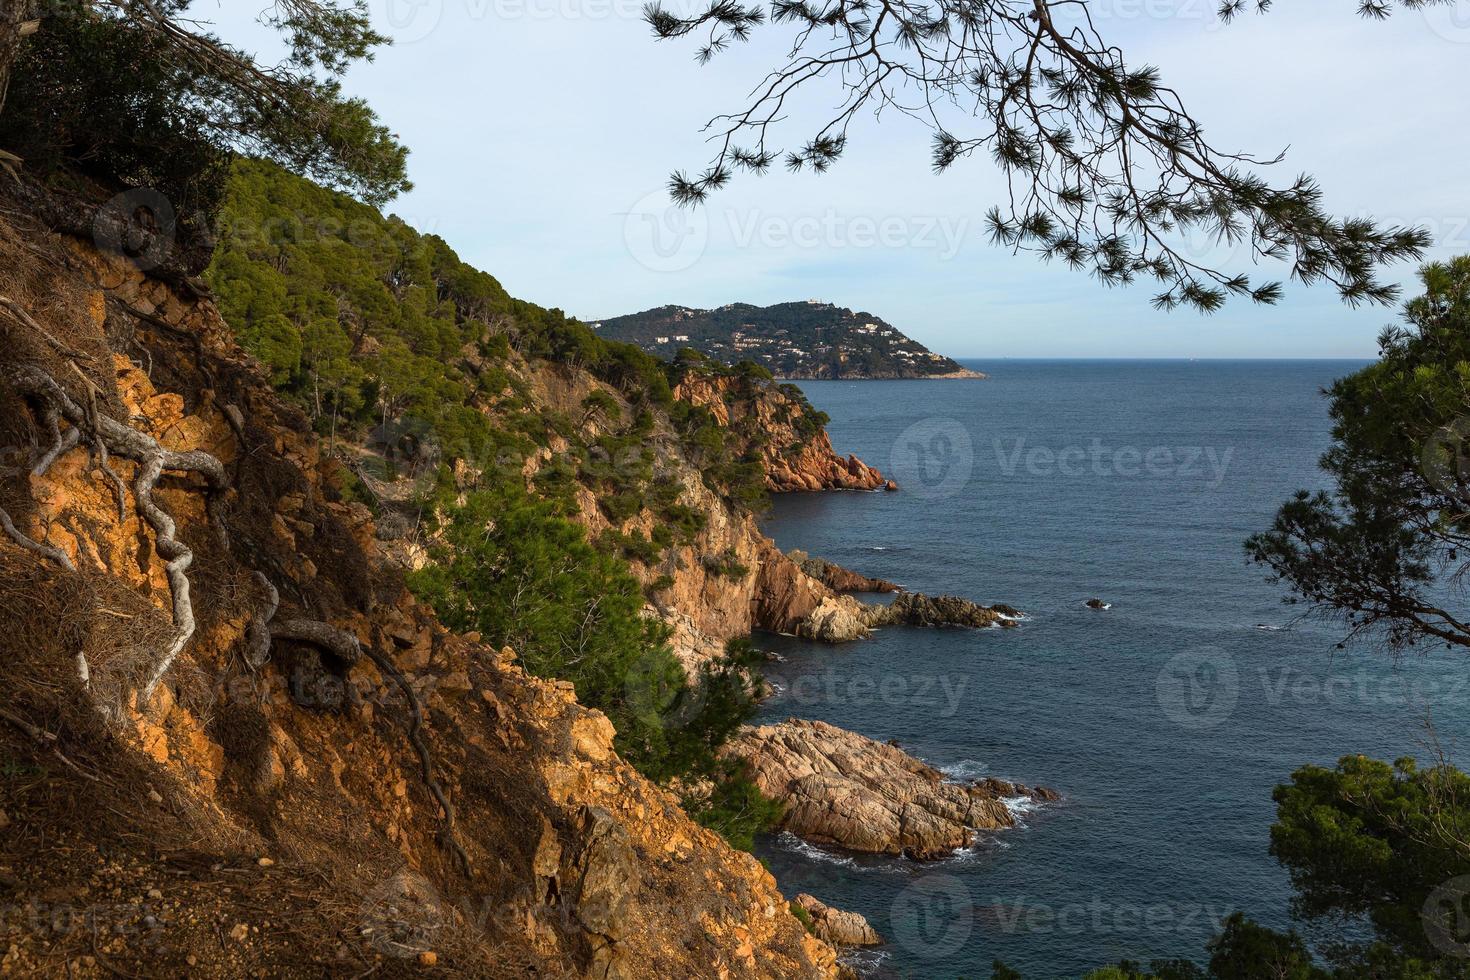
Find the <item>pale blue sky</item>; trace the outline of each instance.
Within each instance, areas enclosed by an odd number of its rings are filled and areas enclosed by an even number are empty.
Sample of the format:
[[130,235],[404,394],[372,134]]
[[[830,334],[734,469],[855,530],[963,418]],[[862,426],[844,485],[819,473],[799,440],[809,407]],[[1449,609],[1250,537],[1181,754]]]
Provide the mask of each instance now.
[[[940,177],[930,173],[928,132],[897,115],[861,124],[846,155],[830,173],[738,178],[697,216],[665,211],[664,181],[672,168],[699,169],[709,158],[698,129],[714,113],[733,108],[778,57],[779,30],[757,31],[756,41],[698,67],[686,42],[654,42],[639,15],[640,0],[370,0],[378,25],[398,42],[349,75],[348,90],[366,98],[412,150],[410,169],[416,188],[389,207],[420,228],[443,236],[467,261],[496,275],[513,294],[590,320],[670,303],[698,306],[818,298],[878,314],[928,346],[954,356],[1372,356],[1378,331],[1395,313],[1382,308],[1348,310],[1329,288],[1292,288],[1276,308],[1236,302],[1214,317],[1152,311],[1149,286],[1110,291],[1081,275],[988,245],[980,219],[1004,186],[986,158],[965,160]],[[1094,5],[1099,26],[1137,64],[1157,64],[1219,147],[1269,154],[1290,145],[1280,181],[1304,170],[1319,177],[1335,212],[1425,223],[1437,240],[1436,257],[1470,251],[1470,128],[1462,92],[1470,43],[1470,0],[1428,12],[1400,11],[1385,24],[1360,20],[1352,0],[1293,0],[1224,28],[1214,20],[1214,0],[1106,0]],[[248,38],[255,3],[195,4],[230,39]],[[1412,268],[1401,267],[1394,277],[1411,284]]]

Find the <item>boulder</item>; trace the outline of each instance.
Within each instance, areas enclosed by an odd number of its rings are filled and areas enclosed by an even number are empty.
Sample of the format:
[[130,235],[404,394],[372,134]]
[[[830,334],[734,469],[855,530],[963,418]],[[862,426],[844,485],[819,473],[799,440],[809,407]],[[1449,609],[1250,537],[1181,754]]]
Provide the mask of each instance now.
[[883,940],[862,915],[830,907],[810,894],[803,893],[796,896],[795,904],[805,911],[811,920],[811,931],[818,938],[833,945],[850,946],[870,946],[881,945]]
[[803,638],[832,643],[845,642],[867,636],[869,632],[868,607],[849,596],[825,596],[819,603],[796,627],[795,634]]
[[976,831],[1005,829],[1015,822],[1003,799],[1010,795],[985,782],[964,783],[947,780],[942,773],[895,747],[819,721],[792,719],[776,725],[744,728],[728,743],[726,753],[744,762],[752,779],[764,794],[785,804],[781,827],[814,843],[832,845],[859,852],[910,856],[917,859],[940,858],[970,844]]

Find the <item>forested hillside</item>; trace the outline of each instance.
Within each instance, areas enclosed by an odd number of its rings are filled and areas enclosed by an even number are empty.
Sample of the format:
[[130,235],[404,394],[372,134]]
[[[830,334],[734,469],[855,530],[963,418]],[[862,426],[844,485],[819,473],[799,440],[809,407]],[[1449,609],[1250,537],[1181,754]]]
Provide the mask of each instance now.
[[[239,161],[227,185],[215,258],[206,275],[226,320],[278,389],[299,404],[335,459],[344,495],[372,508],[384,548],[408,567],[412,586],[453,626],[516,648],[531,671],[574,683],[581,699],[615,721],[620,752],[654,779],[694,785],[718,775],[715,799],[687,799],[689,807],[743,842],[772,812],[715,758],[718,747],[754,704],[754,662],[742,638],[752,625],[752,595],[764,564],[785,568],[785,559],[761,540],[749,516],[766,505],[767,487],[805,489],[791,473],[806,465],[836,480],[882,486],[882,475],[834,456],[822,428],[826,419],[792,386],[777,386],[758,365],[729,368],[694,357],[666,365],[631,345],[607,341],[567,315],[512,298],[493,277],[464,264],[443,241],[261,161]],[[719,394],[676,399],[696,376]],[[721,792],[742,816],[742,826],[727,824]]]
[[934,353],[877,316],[814,300],[761,307],[741,302],[707,310],[672,305],[603,320],[593,325],[602,337],[637,344],[644,350],[663,358],[673,357],[682,349],[691,348],[726,365],[751,360],[780,377],[793,379],[979,377],[949,357]]

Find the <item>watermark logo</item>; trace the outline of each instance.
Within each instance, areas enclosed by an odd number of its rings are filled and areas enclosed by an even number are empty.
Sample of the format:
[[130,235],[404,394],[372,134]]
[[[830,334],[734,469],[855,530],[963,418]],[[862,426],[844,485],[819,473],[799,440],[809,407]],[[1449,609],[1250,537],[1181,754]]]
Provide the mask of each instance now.
[[1421,453],[1421,470],[1429,483],[1438,490],[1448,495],[1462,498],[1466,486],[1470,479],[1470,455],[1467,455],[1466,442],[1470,434],[1470,417],[1461,417],[1441,427],[1426,440]]
[[894,900],[891,912],[892,935],[896,942],[915,955],[927,959],[938,959],[954,955],[965,945],[972,932],[974,908],[970,892],[960,880],[950,875],[939,874],[927,876],[907,886]]
[[889,461],[889,472],[906,490],[922,498],[940,499],[952,496],[968,484],[974,465],[974,447],[969,433],[961,423],[952,418],[938,417],[925,419],[910,426],[902,432],[894,444]]
[[1420,13],[1432,31],[1441,38],[1452,43],[1461,44],[1470,43],[1470,0],[1450,0],[1450,2],[1424,4],[1420,9]]
[[177,213],[170,199],[161,192],[150,188],[136,188],[115,195],[96,212],[93,221],[93,240],[99,250],[125,258],[143,272],[162,266],[173,250],[177,234]]
[[444,13],[444,0],[371,0],[370,11],[373,25],[397,44],[407,44],[419,42],[430,36],[440,24]]
[[706,209],[681,207],[672,203],[666,191],[660,190],[644,195],[624,215],[624,241],[630,255],[640,264],[651,271],[663,273],[679,272],[689,269],[703,256],[709,242],[709,219]]
[[1025,437],[1019,437],[1007,446],[1003,440],[995,439],[992,444],[998,468],[1003,476],[1012,477],[1022,471],[1033,476],[1056,476],[1074,478],[1086,476],[1196,480],[1209,489],[1218,488],[1225,480],[1234,453],[1233,446],[1222,450],[1209,446],[1110,446],[1097,436],[1086,445],[1075,444],[1056,449],[1046,446],[1027,447]]
[[1233,711],[1239,696],[1239,674],[1233,659],[1229,654],[1216,648],[1205,647],[1185,651],[1171,658],[1158,673],[1156,680],[1156,698],[1164,713],[1173,723],[1190,730],[1203,731],[1217,727],[1227,719]]
[[1462,875],[1449,880],[1439,886],[1428,896],[1421,910],[1421,919],[1426,936],[1432,945],[1443,954],[1461,959],[1470,958],[1470,900],[1470,875]]
[[627,704],[645,723],[671,730],[682,729],[694,721],[702,709],[705,696],[705,685],[687,683],[682,671],[671,667],[666,658],[651,652],[641,657],[629,671],[623,688]]
[[829,666],[818,672],[801,674],[790,681],[782,695],[789,704],[805,707],[842,705],[847,706],[880,704],[895,710],[922,710],[929,717],[952,718],[960,713],[969,684],[969,678],[961,674],[906,674],[887,670],[878,677],[848,672],[838,667]]
[[365,896],[360,915],[360,931],[375,949],[387,955],[403,958],[415,958],[421,953],[435,949],[435,937],[447,924],[446,909],[434,887],[421,875],[404,869]]

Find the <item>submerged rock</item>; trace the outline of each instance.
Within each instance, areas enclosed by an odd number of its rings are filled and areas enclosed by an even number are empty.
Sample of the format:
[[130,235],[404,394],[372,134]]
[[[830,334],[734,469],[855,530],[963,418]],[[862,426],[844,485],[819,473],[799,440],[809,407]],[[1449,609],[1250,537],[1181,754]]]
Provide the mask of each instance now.
[[818,938],[833,945],[850,946],[870,946],[881,945],[883,940],[863,915],[830,907],[810,894],[804,893],[797,895],[793,902],[807,913],[811,920],[811,931]]
[[1111,603],[1106,602],[1098,598],[1094,597],[1087,600],[1085,604],[1088,608],[1099,611],[1104,611],[1111,608]]
[[777,725],[742,728],[725,751],[746,763],[750,776],[764,794],[785,804],[781,827],[807,840],[861,852],[929,859],[942,857],[971,844],[975,831],[1004,829],[1016,822],[1004,800],[1019,793],[1000,791],[1001,781],[965,783],[947,780],[943,773],[895,747],[819,721],[791,719]]
[[1012,607],[1003,605],[987,607],[963,598],[952,596],[929,597],[921,593],[902,593],[888,606],[869,606],[868,626],[903,625],[925,627],[951,626],[981,628],[992,626],[1013,627],[1020,613]]

